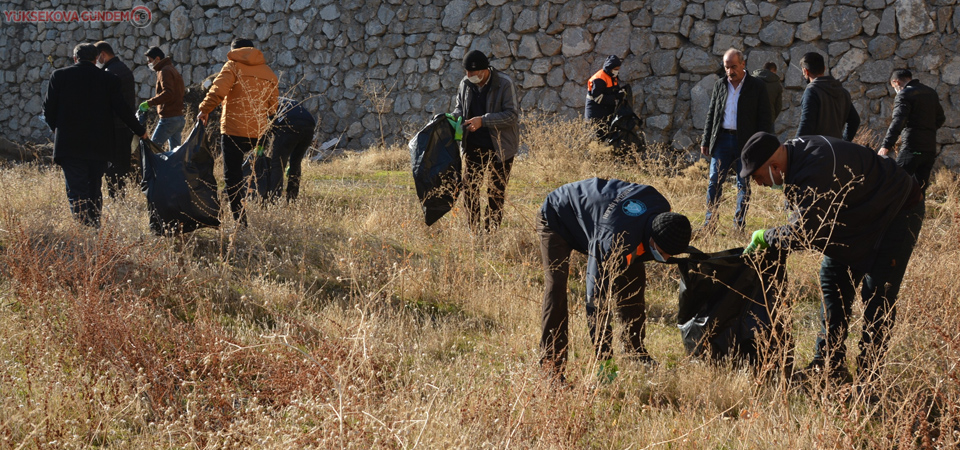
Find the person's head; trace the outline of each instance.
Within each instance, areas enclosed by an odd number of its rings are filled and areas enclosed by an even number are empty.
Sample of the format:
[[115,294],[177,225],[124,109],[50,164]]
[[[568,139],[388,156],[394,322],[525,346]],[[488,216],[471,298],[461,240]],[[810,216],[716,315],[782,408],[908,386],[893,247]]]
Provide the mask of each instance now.
[[490,76],[489,61],[486,55],[482,52],[478,50],[472,50],[465,55],[463,61],[463,65],[468,81],[476,85],[484,85]]
[[231,50],[243,48],[252,48],[255,46],[251,40],[242,38],[235,38],[231,44]]
[[[678,254],[685,253],[689,244],[692,232],[690,222],[684,215],[673,212],[661,213],[654,217],[651,232],[651,238],[649,243],[656,260],[662,262],[671,257]],[[663,259],[657,257],[658,253]]]
[[898,93],[912,80],[912,74],[909,70],[905,69],[899,69],[892,72],[890,82],[895,91]]
[[75,62],[95,62],[97,57],[98,51],[95,45],[90,43],[81,43],[74,48],[73,55]]
[[724,53],[723,60],[724,71],[727,77],[730,82],[736,84],[743,80],[745,73],[745,57],[741,51],[733,48],[731,48]]
[[786,149],[775,135],[764,132],[759,132],[751,136],[744,146],[741,155],[741,170],[739,174],[742,178],[752,177],[757,184],[768,187],[782,188],[787,170],[787,156]]
[[776,74],[777,72],[777,65],[773,62],[766,62],[763,68],[765,68],[764,69]]
[[606,59],[603,66],[603,70],[609,74],[614,77],[618,77],[622,62],[619,57],[613,55],[609,55]]
[[98,54],[96,58],[96,63],[100,66],[105,64],[115,57],[115,53],[111,45],[104,41],[100,41],[94,44],[98,51]]
[[153,69],[156,64],[161,60],[165,58],[164,52],[158,47],[153,46],[149,48],[145,55],[147,57],[147,61],[150,68]]
[[826,69],[824,58],[819,52],[808,52],[800,59],[800,65],[803,76],[807,81],[811,81],[824,74]]

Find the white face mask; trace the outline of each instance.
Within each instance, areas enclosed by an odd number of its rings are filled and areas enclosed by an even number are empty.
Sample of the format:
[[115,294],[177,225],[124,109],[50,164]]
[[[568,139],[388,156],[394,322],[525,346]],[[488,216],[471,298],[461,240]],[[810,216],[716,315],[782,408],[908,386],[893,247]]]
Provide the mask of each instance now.
[[654,258],[654,260],[661,263],[666,262],[666,257],[665,259],[661,253],[660,254],[653,242],[651,240],[650,245],[650,249],[651,253]]
[[479,84],[482,79],[479,75],[475,75],[473,76],[469,76],[468,75],[467,80],[474,84]]
[[[780,184],[775,184],[771,166],[768,166],[768,173],[770,177],[770,180],[771,184],[770,188],[774,190],[783,190],[784,188],[783,183],[784,179],[783,181],[782,179]],[[785,173],[781,172],[781,176],[785,178]]]
[[612,70],[611,73],[613,77],[617,77],[619,73],[619,70]]
[[148,66],[152,71],[154,68],[154,64],[155,63],[151,62],[149,64],[148,62]]

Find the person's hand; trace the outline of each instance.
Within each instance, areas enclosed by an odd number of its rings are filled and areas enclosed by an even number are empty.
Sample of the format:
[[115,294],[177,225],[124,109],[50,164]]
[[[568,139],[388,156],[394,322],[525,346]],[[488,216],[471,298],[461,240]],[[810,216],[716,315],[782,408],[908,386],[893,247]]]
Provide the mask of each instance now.
[[206,127],[209,115],[209,113],[207,112],[199,112],[197,116],[197,120],[203,124]]
[[769,247],[768,243],[765,241],[764,234],[765,230],[761,229],[755,231],[752,235],[750,244],[745,248],[742,254],[746,255],[754,252],[759,249],[761,250]]
[[881,156],[885,156],[889,153],[889,149],[885,147],[882,147],[878,152],[879,155]]
[[139,105],[139,109],[141,112],[145,112],[149,110],[151,108],[146,100]]
[[464,122],[464,128],[468,131],[472,131],[470,132],[476,131],[483,126],[482,123],[482,117],[474,117]]
[[709,156],[709,151],[708,147],[704,146],[701,146],[700,148],[702,156]]
[[144,134],[139,137],[143,140],[148,140],[148,134],[145,132]]

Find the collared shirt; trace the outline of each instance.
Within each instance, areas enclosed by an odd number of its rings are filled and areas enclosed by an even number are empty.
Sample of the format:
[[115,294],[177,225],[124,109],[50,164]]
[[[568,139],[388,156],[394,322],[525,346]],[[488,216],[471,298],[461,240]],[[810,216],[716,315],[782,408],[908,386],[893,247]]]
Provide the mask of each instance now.
[[728,89],[722,125],[722,129],[737,130],[737,123],[738,101],[741,89],[744,83],[744,79],[741,79],[737,87],[734,87],[728,78],[727,82]]

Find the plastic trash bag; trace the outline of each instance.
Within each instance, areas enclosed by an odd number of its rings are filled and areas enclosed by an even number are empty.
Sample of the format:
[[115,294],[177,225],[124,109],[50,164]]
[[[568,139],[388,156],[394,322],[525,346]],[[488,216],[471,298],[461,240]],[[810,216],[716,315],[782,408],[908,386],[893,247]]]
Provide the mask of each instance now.
[[141,140],[140,149],[142,164],[142,176],[141,189],[147,198],[151,231],[158,235],[192,231],[204,227],[216,227],[220,226],[219,215],[220,207],[217,192],[217,184],[214,174],[214,157],[203,143],[204,127],[198,123],[184,143],[174,150],[162,153],[162,147],[148,140]]
[[454,128],[443,114],[438,114],[410,140],[409,147],[411,154],[411,166],[417,194],[422,206],[426,225],[430,226],[452,209],[459,193],[461,182],[461,157],[458,143],[455,139]]
[[[727,357],[742,358],[752,363],[758,359],[759,338],[770,331],[776,315],[771,294],[767,295],[776,278],[770,270],[759,271],[742,254],[742,247],[709,254],[693,251],[688,258],[676,258],[681,279],[679,292],[678,323],[684,346],[690,355],[718,360]],[[767,263],[767,267],[774,267],[772,263]]]
[[634,112],[632,100],[633,99],[632,90],[629,85],[623,85],[624,97],[618,104],[616,111],[612,116],[607,127],[607,133],[600,139],[604,142],[613,146],[615,155],[622,156],[635,152],[642,155],[646,148],[644,139],[640,133],[641,125],[641,118]]

